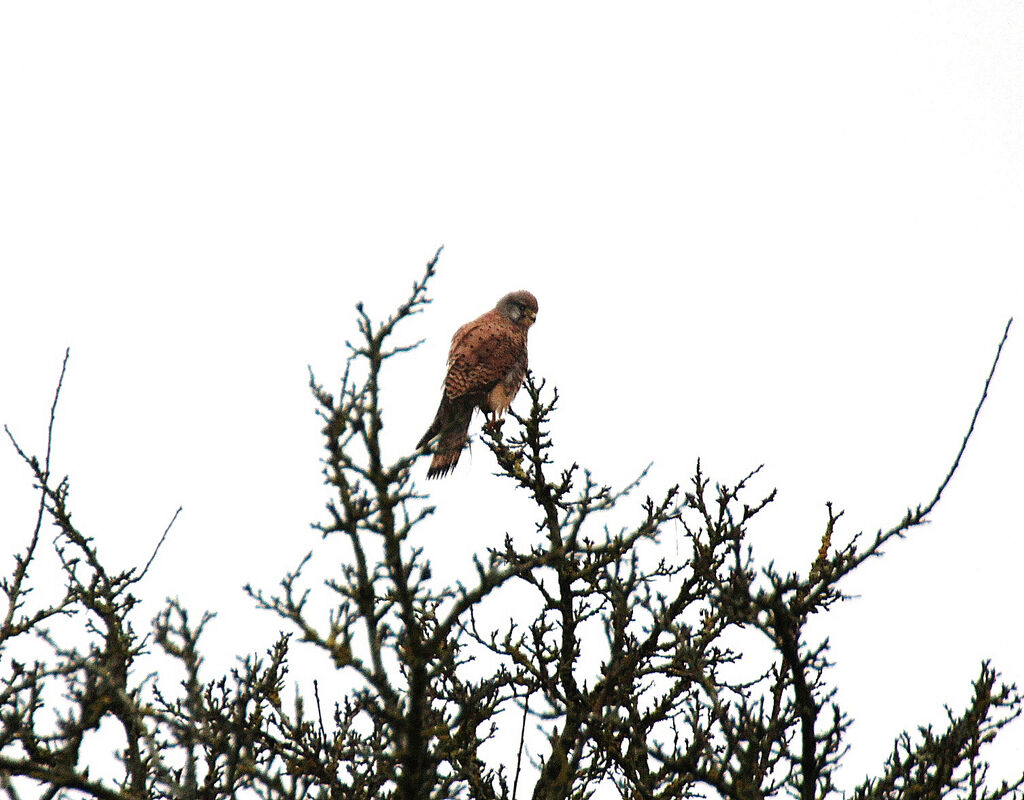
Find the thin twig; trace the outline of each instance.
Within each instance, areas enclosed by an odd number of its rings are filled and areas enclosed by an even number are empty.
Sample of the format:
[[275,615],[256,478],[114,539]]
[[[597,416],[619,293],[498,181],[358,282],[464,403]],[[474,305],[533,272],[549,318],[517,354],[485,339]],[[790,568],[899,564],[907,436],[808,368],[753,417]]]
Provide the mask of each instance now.
[[1001,355],[1003,347],[1007,340],[1013,320],[1011,316],[1006,325],[989,373],[985,382],[982,395],[974,410],[970,425],[952,465],[934,496],[918,514],[919,518],[929,513],[939,500],[943,492],[955,473],[975,428],[981,409],[984,404]]
[[70,348],[68,347],[65,352],[60,375],[51,408],[48,427],[46,455],[45,460],[45,473],[48,481],[50,467],[52,443],[52,437],[55,419],[56,409],[67,367],[70,355]]
[[183,508],[179,506],[171,520],[166,527],[152,554],[146,564],[144,568],[138,577],[138,581],[142,579],[155,559],[160,548],[164,542],[170,530]]
[[321,708],[321,704],[318,689],[318,682],[315,678],[313,682],[314,688],[314,693],[318,712],[319,724],[323,742],[326,743],[326,739],[327,739],[323,722]]
[[515,800],[521,769],[521,764],[525,738],[525,733],[530,695],[528,693],[525,698],[523,712],[520,740],[518,751],[516,769],[513,786],[512,800]]

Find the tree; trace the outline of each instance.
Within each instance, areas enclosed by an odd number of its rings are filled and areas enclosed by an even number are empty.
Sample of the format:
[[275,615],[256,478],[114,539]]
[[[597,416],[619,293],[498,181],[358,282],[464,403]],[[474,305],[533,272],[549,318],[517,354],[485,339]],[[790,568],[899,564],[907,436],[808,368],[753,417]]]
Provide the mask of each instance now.
[[[390,456],[382,447],[381,371],[417,345],[395,344],[398,326],[425,308],[437,254],[404,303],[379,325],[358,305],[358,334],[339,388],[332,392],[310,376],[325,439],[324,476],[333,493],[318,531],[345,540],[351,557],[326,581],[330,602],[316,602],[306,575],[310,556],[273,591],[246,586],[256,605],[279,616],[286,629],[264,654],[246,656],[237,670],[211,680],[202,674],[204,624],[174,600],[153,621],[151,639],[140,633],[135,592],[149,565],[113,574],[105,568],[96,543],[75,529],[68,503],[69,482],[51,475],[49,442],[41,460],[13,445],[30,469],[41,499],[35,527],[2,587],[8,601],[0,633],[0,784],[10,798],[31,787],[49,798],[64,790],[99,798],[259,796],[269,798],[542,798],[719,796],[735,800],[792,794],[804,800],[839,796],[836,771],[847,748],[848,718],[829,679],[828,645],[808,628],[843,599],[846,576],[927,520],[961,461],[1009,330],[1008,325],[960,452],[932,498],[874,537],[837,542],[839,513],[829,504],[819,551],[805,573],[782,573],[755,560],[748,532],[776,494],[749,498],[753,472],[731,485],[713,484],[698,463],[689,484],[634,503],[644,477],[621,489],[602,485],[575,463],[559,467],[552,432],[558,394],[531,375],[524,386],[528,407],[505,437],[501,426],[483,434],[508,490],[529,498],[537,525],[479,554],[473,573],[452,587],[432,578],[430,559],[438,543],[416,539],[420,524],[436,511],[412,477],[422,451]],[[1024,775],[1012,783],[988,781],[983,749],[1021,710],[1020,693],[983,662],[967,705],[941,729],[901,735],[877,776],[850,790],[857,799],[952,797],[986,800],[1020,796]],[[298,645],[328,654],[336,672],[323,681],[355,681],[325,724],[317,684],[285,701],[288,663]],[[55,525],[64,592],[38,602],[30,594],[30,574],[46,518]],[[169,667],[140,678],[134,665],[147,648],[161,652]],[[116,751],[117,765],[103,771],[88,763],[87,742]],[[514,620],[494,613],[495,601],[512,593],[521,612]],[[495,752],[496,736],[511,727],[519,747]],[[529,727],[540,755],[533,768],[522,758]],[[768,646],[749,650],[740,645],[752,635]],[[679,540],[673,559],[657,543]],[[50,416],[52,430],[63,371]]]

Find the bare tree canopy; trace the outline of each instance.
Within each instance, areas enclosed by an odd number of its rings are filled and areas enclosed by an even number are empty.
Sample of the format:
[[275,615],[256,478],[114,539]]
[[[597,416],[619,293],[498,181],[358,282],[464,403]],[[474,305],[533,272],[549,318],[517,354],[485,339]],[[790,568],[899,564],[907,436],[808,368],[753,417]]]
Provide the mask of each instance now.
[[[203,630],[209,618],[171,600],[151,624],[139,618],[139,583],[151,564],[113,574],[96,545],[71,519],[68,479],[52,475],[50,450],[61,377],[50,413],[50,436],[43,457],[31,456],[9,437],[31,472],[40,500],[34,528],[1,585],[7,602],[0,629],[0,785],[9,797],[67,794],[100,798],[457,798],[718,797],[740,800],[788,795],[808,800],[853,796],[859,800],[945,797],[984,800],[1021,797],[1024,775],[1006,782],[989,780],[984,748],[1022,711],[1019,691],[983,662],[968,699],[949,709],[947,724],[900,735],[873,777],[856,786],[842,785],[838,770],[847,751],[851,712],[839,706],[821,621],[845,596],[847,576],[928,520],[961,462],[1009,331],[1005,331],[963,443],[934,495],[870,537],[840,533],[841,512],[828,505],[819,551],[802,572],[783,572],[757,558],[749,537],[776,493],[753,494],[755,471],[730,483],[714,483],[698,463],[689,482],[640,498],[645,476],[624,487],[605,486],[556,448],[558,393],[528,373],[518,415],[482,434],[507,491],[529,502],[535,525],[490,542],[455,586],[432,577],[431,560],[442,557],[444,542],[417,537],[422,522],[438,511],[417,485],[429,447],[389,454],[380,438],[386,412],[381,372],[415,348],[396,336],[401,323],[425,309],[439,251],[404,303],[380,323],[357,305],[358,332],[338,387],[309,380],[324,428],[323,476],[333,495],[317,528],[324,539],[345,541],[349,557],[318,587],[306,577],[313,554],[275,588],[245,587],[257,607],[278,615],[284,632],[263,654],[244,654],[239,667],[212,679],[203,670]],[[321,709],[318,685],[285,689],[289,660],[300,647],[325,653],[336,670],[316,682],[351,681],[354,687],[334,709]],[[32,573],[47,520],[56,526],[63,587]],[[136,660],[155,651],[165,664],[156,674],[140,675]],[[451,526],[490,526],[491,520],[464,519],[455,508],[445,510]],[[113,757],[106,765],[89,763],[98,743]],[[531,736],[537,760],[524,756],[524,741]],[[516,615],[501,614],[502,602],[515,602]],[[499,739],[519,743],[511,750],[494,746]]]

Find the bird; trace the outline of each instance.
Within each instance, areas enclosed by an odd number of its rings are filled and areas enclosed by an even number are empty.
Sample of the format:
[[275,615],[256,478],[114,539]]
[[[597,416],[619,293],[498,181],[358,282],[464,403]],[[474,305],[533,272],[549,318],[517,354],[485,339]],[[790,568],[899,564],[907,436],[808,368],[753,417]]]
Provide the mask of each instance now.
[[471,419],[475,410],[479,409],[489,417],[489,424],[496,423],[508,408],[522,384],[528,368],[527,335],[537,316],[538,306],[536,297],[528,291],[520,290],[504,295],[491,310],[460,327],[452,338],[441,400],[432,423],[416,445],[418,450],[437,438],[437,442],[427,474],[428,479],[445,477],[456,466],[466,442]]

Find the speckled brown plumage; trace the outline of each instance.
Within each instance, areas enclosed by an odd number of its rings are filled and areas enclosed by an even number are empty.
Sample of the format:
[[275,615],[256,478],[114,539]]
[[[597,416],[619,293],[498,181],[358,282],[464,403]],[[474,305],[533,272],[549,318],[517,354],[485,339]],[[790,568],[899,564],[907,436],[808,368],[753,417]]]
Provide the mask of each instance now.
[[508,408],[521,385],[527,369],[527,334],[536,317],[538,307],[536,298],[526,290],[505,295],[493,309],[459,328],[453,336],[442,398],[433,422],[416,447],[422,447],[439,436],[427,478],[443,477],[456,466],[467,438],[468,428],[474,411],[479,408],[493,419],[499,418]]

